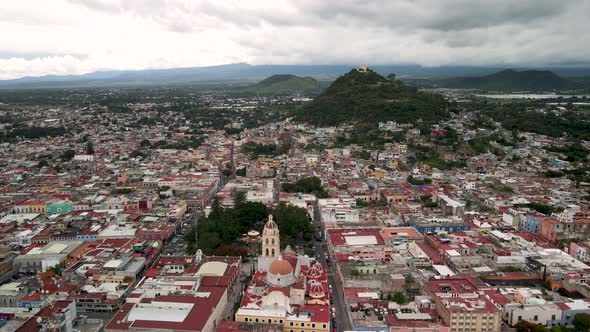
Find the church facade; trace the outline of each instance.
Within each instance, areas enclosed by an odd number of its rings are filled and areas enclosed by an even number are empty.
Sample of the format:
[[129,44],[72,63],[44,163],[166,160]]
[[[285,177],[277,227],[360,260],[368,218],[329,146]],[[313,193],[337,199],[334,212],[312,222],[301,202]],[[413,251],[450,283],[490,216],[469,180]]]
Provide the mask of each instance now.
[[257,270],[254,275],[244,294],[235,318],[237,322],[250,324],[263,329],[290,332],[319,332],[329,331],[331,318],[330,307],[330,294],[327,279],[327,272],[320,263],[313,263],[309,257],[297,254],[289,246],[281,252],[279,230],[271,215],[264,228],[262,235],[262,250],[258,260]]

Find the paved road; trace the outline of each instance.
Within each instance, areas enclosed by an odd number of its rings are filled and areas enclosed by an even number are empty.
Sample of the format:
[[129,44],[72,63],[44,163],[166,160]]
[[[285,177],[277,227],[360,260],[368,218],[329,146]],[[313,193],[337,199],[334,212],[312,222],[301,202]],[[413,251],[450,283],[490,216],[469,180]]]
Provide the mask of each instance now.
[[341,286],[340,278],[335,271],[335,268],[331,258],[330,261],[330,267],[327,267],[326,254],[327,253],[324,241],[316,241],[315,249],[316,253],[316,258],[328,271],[328,282],[332,287],[332,292],[331,297],[333,301],[332,307],[334,307],[336,315],[332,321],[335,322],[335,327],[338,332],[342,332],[346,330],[351,330],[350,321],[348,317],[349,313],[346,307],[343,290]]

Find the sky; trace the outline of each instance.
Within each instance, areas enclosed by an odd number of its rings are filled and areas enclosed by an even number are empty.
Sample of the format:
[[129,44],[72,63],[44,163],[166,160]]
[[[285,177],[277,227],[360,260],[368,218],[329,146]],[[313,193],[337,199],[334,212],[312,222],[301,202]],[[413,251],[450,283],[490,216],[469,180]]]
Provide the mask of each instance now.
[[373,1],[339,0],[83,0],[0,0],[0,79],[57,74],[78,74],[102,70],[116,70],[204,66],[234,63],[267,64],[415,64],[427,66],[456,65],[525,66],[590,66],[590,0],[377,0]]

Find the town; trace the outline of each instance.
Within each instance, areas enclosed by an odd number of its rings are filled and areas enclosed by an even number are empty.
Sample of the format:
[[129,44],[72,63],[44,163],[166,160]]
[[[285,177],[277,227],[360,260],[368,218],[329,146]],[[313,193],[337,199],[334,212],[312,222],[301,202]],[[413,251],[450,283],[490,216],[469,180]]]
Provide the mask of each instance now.
[[[557,123],[588,103],[569,103],[558,98],[497,103],[461,90],[436,91],[448,102],[440,106],[441,115],[397,121],[375,118],[360,125],[353,120],[325,126],[327,119],[300,120],[298,109],[323,98],[305,94],[252,95],[215,88],[169,87],[165,88],[40,90],[34,93],[3,93],[0,99],[0,282],[0,324],[3,331],[198,331],[211,332],[270,331],[300,332],[343,331],[423,332],[550,331],[587,331],[590,327],[590,183],[588,159],[590,133],[580,126]],[[505,105],[524,108],[519,116],[530,116],[525,122],[506,114]],[[364,65],[350,75],[370,75]],[[527,129],[532,120],[543,122]]]

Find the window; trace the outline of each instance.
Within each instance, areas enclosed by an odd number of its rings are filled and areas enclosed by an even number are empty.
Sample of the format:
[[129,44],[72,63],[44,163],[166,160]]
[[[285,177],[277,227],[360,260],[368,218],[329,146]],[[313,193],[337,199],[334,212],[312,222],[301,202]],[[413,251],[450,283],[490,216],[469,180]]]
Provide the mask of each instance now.
[[279,320],[279,323],[282,324],[283,324],[283,320]]
[[259,322],[259,319],[257,318],[256,317],[255,322]]
[[315,323],[313,323],[311,324],[312,328],[315,328]]
[[249,318],[245,317],[244,320],[246,322],[248,322]]
[[536,321],[538,320],[538,315],[534,315],[534,316],[533,320]]
[[294,323],[292,322],[290,322],[290,326],[294,326]]
[[268,319],[268,323],[272,323],[272,319]]
[[322,326],[324,329],[327,328],[326,324],[323,324]]

